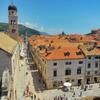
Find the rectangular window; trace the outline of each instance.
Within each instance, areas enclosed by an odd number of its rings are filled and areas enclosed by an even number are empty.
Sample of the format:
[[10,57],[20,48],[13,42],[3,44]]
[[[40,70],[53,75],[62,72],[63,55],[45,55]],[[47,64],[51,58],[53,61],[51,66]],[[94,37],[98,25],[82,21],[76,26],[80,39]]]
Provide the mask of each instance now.
[[95,59],[99,59],[99,56],[96,56]]
[[57,70],[54,70],[53,72],[53,76],[56,77],[57,75]]
[[64,52],[64,56],[69,56],[71,54],[68,52]]
[[65,62],[65,65],[71,65],[71,62]]
[[69,65],[71,65],[71,62],[69,62]]
[[100,64],[96,63],[95,64],[95,68],[98,68],[98,65]]
[[91,59],[90,55],[88,58],[89,59]]
[[54,66],[58,66],[57,65],[56,61],[55,63],[53,63]]
[[77,72],[78,75],[81,74],[81,68],[79,68],[78,67]]
[[82,52],[80,51],[75,53],[78,55],[82,55]]
[[87,75],[90,75],[90,71],[89,72],[88,70]]
[[83,61],[79,61],[79,64],[83,64]]
[[88,63],[88,68],[91,68],[91,63]]
[[65,75],[71,75],[71,70],[70,69],[66,69],[65,71]]
[[95,71],[95,74],[99,73],[97,72],[99,71]]

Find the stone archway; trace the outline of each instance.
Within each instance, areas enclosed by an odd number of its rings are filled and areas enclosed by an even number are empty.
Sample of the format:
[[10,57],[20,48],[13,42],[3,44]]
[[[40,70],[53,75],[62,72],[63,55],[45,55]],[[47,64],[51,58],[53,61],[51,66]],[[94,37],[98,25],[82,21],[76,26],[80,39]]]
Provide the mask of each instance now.
[[78,86],[82,85],[82,79],[78,79]]

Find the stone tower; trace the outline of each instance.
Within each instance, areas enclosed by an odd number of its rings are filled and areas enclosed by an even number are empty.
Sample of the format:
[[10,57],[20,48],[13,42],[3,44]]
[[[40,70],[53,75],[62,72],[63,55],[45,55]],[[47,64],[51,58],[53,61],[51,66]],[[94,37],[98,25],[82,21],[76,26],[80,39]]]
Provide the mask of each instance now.
[[18,37],[18,22],[17,9],[15,5],[11,4],[10,6],[9,4],[8,11],[8,17],[9,23],[8,21],[9,25],[9,33],[11,36],[16,38],[17,35]]

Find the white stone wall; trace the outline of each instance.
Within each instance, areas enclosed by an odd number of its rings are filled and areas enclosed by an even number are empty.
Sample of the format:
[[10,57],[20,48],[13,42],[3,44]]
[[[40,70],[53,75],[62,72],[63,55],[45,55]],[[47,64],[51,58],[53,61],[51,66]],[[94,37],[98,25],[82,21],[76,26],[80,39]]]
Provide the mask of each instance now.
[[19,54],[20,48],[19,50],[19,45],[18,43],[13,52],[13,54],[11,59],[12,69],[12,76],[14,76],[15,70],[18,66],[19,68]]
[[[57,81],[61,81],[66,82],[66,79],[69,78],[71,83],[73,79],[74,80],[73,84],[76,85],[77,85],[77,80],[80,79],[84,79],[85,75],[85,59],[78,59],[80,60],[76,59],[78,60],[54,60],[56,61],[53,60],[49,61],[51,60],[47,61],[48,68],[47,72],[48,70],[48,78],[52,81],[50,82]],[[65,70],[68,68],[72,69],[71,70],[71,75],[65,75]],[[79,67],[83,68],[81,70],[81,74],[79,75],[77,75],[77,68],[79,68]],[[57,69],[55,70],[57,70],[57,77],[54,77],[53,74],[53,70]],[[71,62],[71,64],[69,65],[64,64],[67,62]],[[56,62],[57,64],[57,66],[54,66],[53,63]],[[83,61],[83,63],[81,64],[79,64],[79,61]]]
[[[98,70],[100,72],[99,68],[100,70],[100,59],[95,59],[96,56],[91,56],[91,59],[88,59],[87,57],[86,62],[86,71],[90,71],[89,70],[91,71],[91,75],[95,75],[94,72],[96,70]],[[91,68],[88,68],[88,63],[91,63]],[[95,63],[97,62],[98,64],[98,68],[95,67]]]
[[[90,83],[93,83],[94,81],[94,79],[92,78],[96,77],[100,77],[100,57],[99,59],[95,59],[96,56],[90,56],[91,58],[90,60],[87,56],[86,63],[86,77],[90,78]],[[89,69],[88,66],[89,62],[91,65],[91,67]],[[95,63],[98,63],[98,67],[95,67]],[[97,71],[97,74],[94,72]],[[87,73],[90,72],[90,74]]]

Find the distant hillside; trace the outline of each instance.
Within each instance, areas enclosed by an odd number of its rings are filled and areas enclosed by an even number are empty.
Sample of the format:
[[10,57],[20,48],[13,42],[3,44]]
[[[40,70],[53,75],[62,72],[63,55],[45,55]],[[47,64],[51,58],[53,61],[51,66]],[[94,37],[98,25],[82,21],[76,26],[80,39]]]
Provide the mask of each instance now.
[[45,32],[40,32],[40,34],[45,35],[49,35],[49,33]]
[[[28,36],[36,34],[37,35],[42,34],[40,32],[34,29],[29,28],[23,25],[19,25],[19,34],[21,35],[25,35],[26,31],[27,32]],[[2,31],[7,32],[8,30],[8,23],[0,23],[0,31]]]

